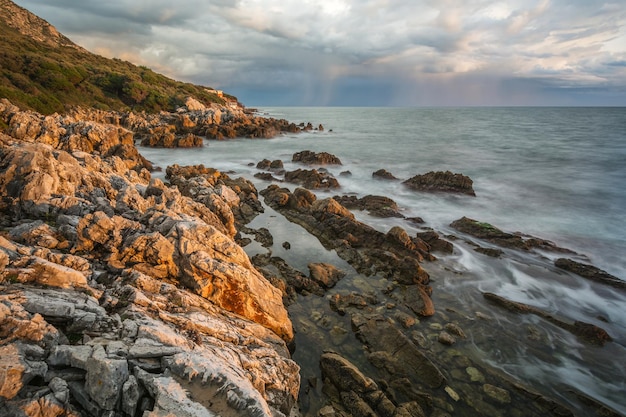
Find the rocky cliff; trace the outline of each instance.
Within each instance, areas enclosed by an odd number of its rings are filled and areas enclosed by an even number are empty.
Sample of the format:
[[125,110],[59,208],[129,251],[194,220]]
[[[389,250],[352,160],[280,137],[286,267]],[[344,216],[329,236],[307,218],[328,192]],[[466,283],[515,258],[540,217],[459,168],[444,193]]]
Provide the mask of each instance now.
[[296,403],[299,386],[299,367],[291,360],[287,345],[293,338],[292,326],[282,302],[282,294],[254,268],[244,251],[233,241],[236,223],[244,213],[254,216],[256,191],[252,185],[214,171],[196,174],[192,188],[182,170],[171,172],[172,182],[179,182],[180,190],[151,177],[146,163],[134,146],[133,133],[119,125],[64,116],[45,116],[22,111],[5,100],[0,103],[0,116],[9,134],[0,134],[0,415],[213,416],[287,416]]

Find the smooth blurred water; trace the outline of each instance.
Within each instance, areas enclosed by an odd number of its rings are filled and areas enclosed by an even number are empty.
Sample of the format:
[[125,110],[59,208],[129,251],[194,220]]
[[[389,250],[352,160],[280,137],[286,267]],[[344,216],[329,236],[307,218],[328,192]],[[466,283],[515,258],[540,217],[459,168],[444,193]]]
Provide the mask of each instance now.
[[[293,153],[304,150],[327,151],[339,157],[344,165],[325,167],[339,179],[341,189],[317,192],[321,197],[339,194],[384,195],[396,200],[406,217],[421,216],[428,226],[444,234],[455,233],[448,224],[464,215],[488,223],[510,232],[518,231],[549,240],[584,255],[579,258],[626,280],[626,108],[266,108],[261,113],[299,123],[323,124],[326,130],[282,136],[268,140],[241,139],[205,142],[205,148],[192,150],[139,149],[145,157],[164,168],[170,164],[202,164],[253,180],[260,191],[269,183],[253,178],[256,163],[265,158],[283,160],[287,170],[303,167],[290,162]],[[480,291],[491,291],[516,301],[531,304],[570,320],[582,320],[604,327],[616,341],[605,348],[588,347],[546,325],[543,329],[552,344],[549,361],[534,356],[510,334],[510,351],[504,352],[487,342],[476,341],[476,350],[484,360],[521,379],[552,388],[557,396],[564,382],[626,414],[626,367],[622,362],[626,352],[626,293],[555,271],[551,260],[560,254],[545,254],[545,258],[520,254],[498,262],[474,252],[470,246],[457,241],[454,254],[441,259],[442,266],[425,266],[439,280],[433,285],[435,305],[461,306],[467,311],[486,309]],[[399,182],[372,179],[372,173],[383,167],[402,180],[427,172],[448,170],[472,177],[477,197],[422,193],[409,190]],[[496,312],[499,327],[492,329],[505,337],[509,329],[541,323],[536,317],[512,318]],[[356,216],[384,232],[396,224],[413,231],[415,226],[398,219],[374,219],[361,212]],[[299,230],[280,224],[280,218],[269,216],[262,220],[275,223],[294,239]],[[307,317],[305,305],[292,309],[292,314]],[[293,259],[289,260],[302,270],[309,260]],[[459,275],[440,273],[436,269],[458,271]],[[295,256],[276,248],[278,256]],[[324,300],[305,301],[323,306]],[[348,170],[352,176],[338,176]]]
[[[326,131],[284,136],[269,140],[239,139],[221,142],[212,141],[202,150],[141,150],[149,159],[164,166],[173,163],[199,163],[249,176],[257,172],[253,165],[264,158],[290,161],[293,153],[306,149],[333,153],[342,160],[344,166],[330,169],[334,174],[348,170],[354,175],[340,178],[341,193],[374,194],[386,195],[396,200],[408,216],[420,215],[433,227],[445,229],[449,223],[463,215],[494,224],[506,231],[519,231],[552,240],[558,244],[588,255],[592,263],[618,276],[626,277],[626,114],[626,108],[295,108],[262,108],[263,113],[300,123],[311,121],[314,125],[323,124]],[[400,184],[372,179],[371,173],[383,167],[402,179],[430,171],[448,170],[465,174],[473,179],[477,198],[434,195],[409,191]],[[287,169],[295,167],[287,163]]]

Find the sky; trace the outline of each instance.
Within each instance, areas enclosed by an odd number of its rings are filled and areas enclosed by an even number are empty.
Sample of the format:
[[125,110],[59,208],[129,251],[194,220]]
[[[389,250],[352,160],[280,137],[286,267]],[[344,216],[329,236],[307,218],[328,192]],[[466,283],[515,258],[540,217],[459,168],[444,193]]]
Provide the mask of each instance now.
[[517,0],[503,1],[481,0],[165,0],[13,0],[19,5],[45,19],[76,43],[95,53],[149,67],[174,79],[212,87],[234,95],[246,106],[537,106],[626,106],[626,0]]

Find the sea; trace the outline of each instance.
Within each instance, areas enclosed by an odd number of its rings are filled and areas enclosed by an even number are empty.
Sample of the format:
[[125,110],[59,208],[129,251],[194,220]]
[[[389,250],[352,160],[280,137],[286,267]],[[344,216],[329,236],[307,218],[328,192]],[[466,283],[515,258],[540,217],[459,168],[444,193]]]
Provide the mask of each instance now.
[[[356,217],[383,232],[398,224],[411,233],[431,228],[444,237],[455,236],[453,254],[437,254],[438,261],[423,265],[431,273],[435,308],[494,317],[492,331],[510,339],[506,349],[473,332],[472,319],[465,324],[472,340],[466,354],[568,404],[573,403],[571,390],[597,400],[626,416],[626,291],[607,287],[555,269],[553,261],[564,253],[512,253],[497,260],[473,251],[475,244],[486,245],[451,229],[450,223],[464,216],[491,224],[507,232],[517,232],[545,239],[574,252],[570,258],[595,266],[626,281],[626,108],[536,107],[405,108],[333,107],[270,107],[257,109],[260,116],[282,118],[298,124],[311,122],[315,130],[270,139],[237,139],[206,142],[202,149],[157,149],[140,147],[140,152],[158,166],[200,164],[252,180],[260,191],[270,183],[253,177],[259,160],[283,160],[286,171],[303,167],[291,161],[293,153],[305,150],[332,153],[343,161],[341,166],[325,166],[340,182],[340,189],[315,191],[319,198],[337,195],[382,195],[394,199],[405,217],[421,217],[425,222],[419,226],[400,219],[380,219],[358,211]],[[302,366],[303,382],[318,377],[317,354],[327,347],[352,353],[349,322],[334,318],[324,297],[303,297],[289,310],[297,333],[297,347],[294,357]],[[349,266],[308,234],[268,207],[265,214],[254,220],[251,227],[268,227],[275,235],[271,254],[282,257],[306,274],[308,262],[331,262],[350,270]],[[486,303],[481,294],[488,291],[536,307],[565,320],[581,320],[604,328],[614,340],[603,347],[590,346],[533,316],[518,318],[506,315]],[[450,171],[471,177],[476,197],[411,191],[400,181],[431,171]],[[375,291],[377,286],[355,272],[338,285],[338,290]],[[534,353],[524,345],[529,331],[546,339],[541,353]],[[310,384],[301,394],[304,409],[314,410],[318,403]],[[380,180],[371,175],[380,168],[391,172],[399,181]],[[254,244],[247,248],[250,256],[268,250]],[[279,243],[289,241],[292,249],[286,250]]]

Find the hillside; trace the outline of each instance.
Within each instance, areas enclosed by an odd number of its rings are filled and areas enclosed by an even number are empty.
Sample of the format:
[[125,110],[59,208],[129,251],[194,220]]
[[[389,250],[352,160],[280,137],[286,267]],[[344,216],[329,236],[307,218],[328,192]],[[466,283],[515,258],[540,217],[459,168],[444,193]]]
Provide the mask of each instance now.
[[[207,87],[175,81],[142,66],[137,66],[122,60],[105,58],[88,52],[57,31],[52,25],[9,0],[0,0],[0,98],[6,98],[18,106],[45,114],[64,111],[67,107],[76,106],[94,107],[98,109],[124,111],[128,110],[152,112],[174,109],[184,103],[185,97],[192,96],[205,104],[215,103],[224,104],[224,99],[207,91]],[[237,100],[230,96],[224,96],[230,100]]]

